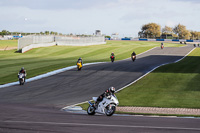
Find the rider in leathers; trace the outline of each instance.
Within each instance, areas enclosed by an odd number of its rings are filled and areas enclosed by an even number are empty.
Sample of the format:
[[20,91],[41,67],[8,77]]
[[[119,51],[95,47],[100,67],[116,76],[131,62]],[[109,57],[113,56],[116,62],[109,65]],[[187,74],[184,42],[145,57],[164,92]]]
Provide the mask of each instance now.
[[82,66],[83,64],[83,62],[81,56],[77,61],[77,63],[81,63]]
[[18,74],[18,78],[19,78],[19,74],[22,73],[24,74],[24,78],[23,76],[24,79],[24,83],[25,82],[26,76],[27,74],[25,69],[23,68],[25,67],[22,67]]
[[112,95],[114,95],[115,91],[115,88],[113,87],[111,87],[104,92],[104,93],[99,96],[95,104],[95,108],[97,108],[99,103],[104,99],[102,98]]

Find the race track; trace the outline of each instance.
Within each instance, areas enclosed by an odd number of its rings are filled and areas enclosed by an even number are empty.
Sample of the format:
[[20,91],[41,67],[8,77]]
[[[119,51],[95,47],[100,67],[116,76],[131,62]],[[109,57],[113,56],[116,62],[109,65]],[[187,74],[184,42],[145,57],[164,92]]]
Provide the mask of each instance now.
[[[89,100],[90,100],[92,96],[97,96],[103,92],[103,91],[113,85],[117,90],[137,79],[149,71],[158,66],[165,63],[170,63],[182,58],[185,55],[194,48],[190,46],[185,47],[177,48],[164,48],[162,51],[160,48],[156,48],[138,56],[136,61],[132,63],[131,59],[128,59],[112,63],[110,62],[87,66],[83,67],[81,71],[74,69],[42,79],[27,83],[23,86],[17,85],[0,89],[0,132],[4,131],[7,132],[50,132],[102,132],[102,129],[106,131],[127,132],[162,132],[166,131],[187,132],[200,132],[199,119],[180,119],[176,118],[172,119],[168,118],[131,117],[113,116],[114,117],[98,116],[90,116],[82,114],[73,114],[59,111],[60,109],[66,106]],[[105,125],[111,125],[110,127]]]

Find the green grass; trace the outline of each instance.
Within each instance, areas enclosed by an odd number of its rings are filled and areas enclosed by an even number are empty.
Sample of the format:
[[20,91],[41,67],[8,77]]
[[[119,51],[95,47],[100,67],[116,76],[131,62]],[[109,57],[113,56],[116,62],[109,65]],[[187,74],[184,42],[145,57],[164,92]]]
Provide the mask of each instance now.
[[[136,51],[137,54],[141,53],[151,48],[160,46],[160,42],[142,42],[136,41],[138,42],[132,41],[108,41],[107,44],[102,45],[86,46],[55,46],[43,48],[37,48],[29,51],[25,53],[15,53],[15,50],[4,51],[0,51],[0,84],[3,84],[15,81],[17,81],[17,74],[20,68],[24,66],[27,71],[27,78],[30,78],[34,76],[65,67],[75,65],[78,58],[82,57],[84,63],[97,62],[101,62],[110,61],[109,57],[111,52],[115,52],[116,60],[120,60],[122,59],[129,58],[132,51]],[[12,46],[15,45],[15,41],[0,41],[2,44],[6,42],[8,46]],[[165,43],[165,47],[170,46],[177,47],[184,45],[176,44]]]
[[183,60],[177,63],[166,65],[159,68],[154,71],[134,84],[117,93],[117,96],[120,102],[120,106],[128,106],[151,107],[155,107],[178,108],[200,108],[200,61],[200,49],[197,48]]
[[18,40],[0,40],[0,49],[5,49],[7,47],[17,47],[18,45]]
[[83,110],[87,111],[88,106],[89,108],[89,103],[87,102],[79,105],[76,105],[82,107]]

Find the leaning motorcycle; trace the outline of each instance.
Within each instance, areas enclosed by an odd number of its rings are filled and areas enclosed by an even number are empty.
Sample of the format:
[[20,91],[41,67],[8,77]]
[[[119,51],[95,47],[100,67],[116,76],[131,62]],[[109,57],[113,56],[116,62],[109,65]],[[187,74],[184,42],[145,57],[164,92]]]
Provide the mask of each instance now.
[[115,57],[114,56],[110,56],[111,60],[111,62],[114,62]]
[[[107,116],[111,116],[115,113],[116,107],[119,103],[119,102],[116,96],[114,95],[109,95],[111,96],[104,97],[102,101],[98,104],[98,107],[95,107],[95,103],[93,103],[89,101],[88,100],[89,106],[87,110],[88,115],[94,115],[95,113],[106,114]],[[93,101],[96,102],[98,98],[99,97],[93,97]]]
[[19,83],[20,85],[24,85],[25,81],[25,77],[24,79],[25,75],[24,73],[19,73],[18,75]]
[[80,70],[82,69],[82,64],[83,63],[79,62],[77,64],[77,69]]

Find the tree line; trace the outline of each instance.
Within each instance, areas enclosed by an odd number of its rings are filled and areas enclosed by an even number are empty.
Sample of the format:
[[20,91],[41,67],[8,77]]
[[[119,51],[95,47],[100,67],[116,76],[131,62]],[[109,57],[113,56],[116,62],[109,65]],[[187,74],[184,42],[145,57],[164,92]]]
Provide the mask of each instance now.
[[38,33],[31,33],[17,32],[11,32],[6,30],[2,30],[0,33],[0,36],[11,35],[17,35],[21,34],[22,36],[29,35],[62,35],[62,33],[60,33],[52,31],[46,31],[42,32],[42,31]]
[[138,36],[141,38],[148,38],[171,39],[185,39],[196,40],[200,40],[200,32],[196,31],[191,31],[186,29],[186,26],[179,24],[173,27],[165,26],[165,27],[161,29],[161,26],[159,24],[153,23],[149,23],[142,26],[141,31],[138,32]]

